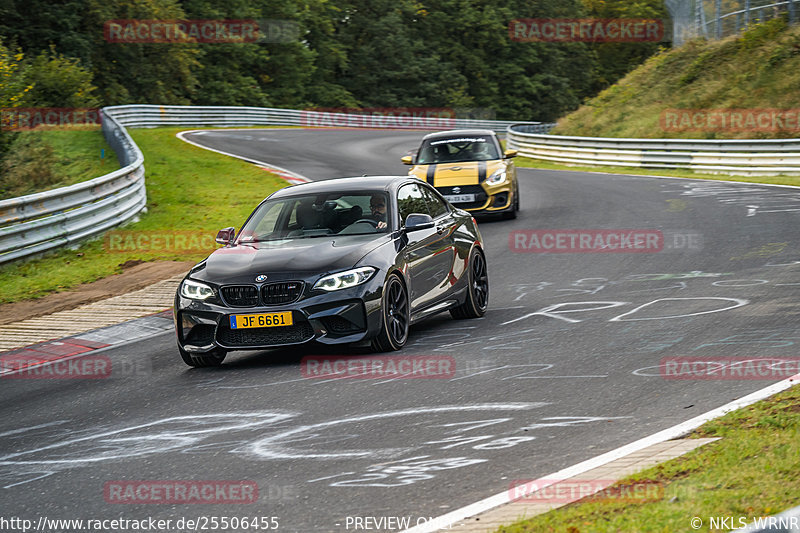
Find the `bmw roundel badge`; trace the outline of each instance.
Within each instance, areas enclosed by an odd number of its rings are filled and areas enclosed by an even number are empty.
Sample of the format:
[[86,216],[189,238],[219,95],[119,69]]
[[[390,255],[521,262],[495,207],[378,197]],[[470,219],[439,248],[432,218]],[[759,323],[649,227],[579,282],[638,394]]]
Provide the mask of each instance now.
[[262,282],[267,280],[267,276],[265,275],[257,275],[255,279],[256,282]]

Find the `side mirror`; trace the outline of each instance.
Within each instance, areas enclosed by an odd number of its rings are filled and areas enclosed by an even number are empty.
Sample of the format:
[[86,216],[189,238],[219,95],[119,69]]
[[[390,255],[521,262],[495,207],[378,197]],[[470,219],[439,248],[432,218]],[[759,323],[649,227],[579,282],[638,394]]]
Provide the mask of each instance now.
[[229,227],[219,231],[215,239],[217,243],[225,245],[229,245],[233,242],[235,235],[235,231],[236,231],[234,227]]
[[413,156],[407,155],[401,158],[402,163],[406,165],[413,165]]
[[518,154],[518,150],[509,149],[504,151],[504,158],[508,159],[511,158],[516,157]]
[[407,216],[405,223],[405,231],[410,232],[426,229],[433,228],[435,225],[431,216],[427,214],[412,213]]

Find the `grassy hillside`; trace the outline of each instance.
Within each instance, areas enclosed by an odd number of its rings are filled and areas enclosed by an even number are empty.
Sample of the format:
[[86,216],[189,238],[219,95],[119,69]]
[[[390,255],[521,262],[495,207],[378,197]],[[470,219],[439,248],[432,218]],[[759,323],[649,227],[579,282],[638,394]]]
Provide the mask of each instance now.
[[746,128],[725,128],[720,131],[677,131],[673,128],[664,128],[661,121],[663,111],[676,109],[689,110],[750,109],[800,108],[800,26],[789,27],[785,21],[778,19],[756,26],[747,33],[720,41],[693,41],[677,49],[662,51],[576,111],[560,120],[554,134],[612,137],[665,138],[787,138],[800,137],[799,125],[779,131],[741,131]]
[[36,130],[20,132],[11,145],[9,152],[0,163],[0,199],[6,199],[69,185],[98,177],[118,169],[119,165],[114,151],[106,142],[99,126],[73,126],[56,129],[40,128]]

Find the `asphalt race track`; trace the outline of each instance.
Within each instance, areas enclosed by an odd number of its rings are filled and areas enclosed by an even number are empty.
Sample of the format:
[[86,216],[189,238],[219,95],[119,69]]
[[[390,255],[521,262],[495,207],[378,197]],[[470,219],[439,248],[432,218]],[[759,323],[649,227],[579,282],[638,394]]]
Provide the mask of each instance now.
[[[767,386],[778,379],[675,380],[663,377],[662,358],[797,356],[800,255],[796,239],[800,213],[800,193],[793,189],[713,182],[519,169],[523,208],[516,221],[480,220],[490,272],[490,309],[483,320],[454,321],[447,313],[415,327],[403,354],[454,358],[456,373],[444,379],[305,379],[299,364],[303,355],[356,353],[315,349],[233,353],[220,369],[189,369],[180,359],[170,333],[105,352],[114,362],[145,362],[149,371],[97,380],[5,379],[1,382],[3,414],[0,424],[0,488],[4,515],[57,518],[278,517],[281,531],[344,531],[353,517],[409,517],[411,525],[508,489],[513,480],[538,478],[676,424]],[[283,167],[312,179],[365,174],[406,174],[399,158],[415,147],[422,132],[270,129],[204,132],[187,135],[192,141]],[[248,480],[259,485],[258,504],[191,505],[107,503],[106,483],[127,480]],[[595,229],[661,230],[664,249],[635,253],[539,253],[511,249],[518,241],[512,231]],[[263,198],[255,191],[253,206]]]

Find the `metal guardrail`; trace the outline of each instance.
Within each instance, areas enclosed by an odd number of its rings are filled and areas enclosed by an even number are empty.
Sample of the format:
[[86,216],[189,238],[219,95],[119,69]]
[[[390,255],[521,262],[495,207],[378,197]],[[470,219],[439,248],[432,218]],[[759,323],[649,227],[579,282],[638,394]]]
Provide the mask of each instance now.
[[800,139],[754,140],[637,139],[561,136],[540,134],[523,124],[510,125],[507,131],[507,148],[518,150],[521,156],[571,165],[685,169],[705,173],[732,174],[751,176],[760,176],[784,174],[800,175]]
[[104,136],[117,153],[122,168],[109,174],[75,185],[0,202],[0,264],[46,251],[97,235],[132,218],[144,208],[146,203],[143,156],[124,127],[191,126],[220,126],[227,127],[269,125],[406,129],[479,128],[507,133],[508,148],[517,149],[523,156],[567,164],[654,168],[680,168],[703,172],[751,175],[800,174],[800,139],[776,140],[706,140],[589,138],[545,135],[554,125],[535,122],[523,123],[456,118],[414,117],[383,117],[379,114],[366,115],[270,108],[136,105],[106,107],[102,111]]
[[0,264],[46,251],[97,235],[132,218],[144,208],[146,203],[143,156],[123,126],[107,113],[101,111],[103,132],[107,141],[114,149],[123,168],[103,176],[81,183],[48,191],[0,201]]
[[[0,201],[0,264],[41,253],[91,237],[130,220],[146,206],[143,155],[127,132],[126,127],[187,126],[219,126],[226,127],[268,125],[311,126],[380,127],[390,129],[421,129],[480,128],[503,132],[514,122],[430,117],[400,117],[335,113],[320,111],[249,107],[228,107],[128,105],[103,108],[101,112],[103,132],[107,141],[114,149],[123,168],[104,176],[70,186],[16,198]],[[525,123],[535,131],[548,132],[553,124]]]
[[800,174],[800,139],[778,140],[705,140],[589,138],[545,135],[554,124],[426,117],[401,119],[388,117],[382,122],[381,115],[360,115],[319,111],[248,107],[225,107],[128,105],[103,108],[102,113],[103,134],[117,153],[122,169],[79,184],[7,200],[0,201],[0,264],[46,251],[96,235],[131,219],[146,206],[143,157],[124,127],[191,126],[220,126],[227,127],[269,125],[406,129],[476,128],[507,132],[508,148],[517,149],[523,156],[567,164],[654,168],[680,168],[703,172],[753,175]]
[[[104,108],[110,113],[125,127],[192,126],[212,126],[225,127],[273,125],[308,127],[341,127],[395,129],[429,129],[433,130],[474,128],[479,129],[489,129],[499,132],[505,132],[507,127],[518,122],[439,117],[434,113],[430,116],[402,116],[403,109],[399,107],[396,114],[383,114],[379,112],[370,114],[343,113],[311,110],[301,110],[253,107],[128,105]],[[542,133],[549,131],[555,125],[529,121],[529,126]]]
[[786,13],[790,24],[797,22],[797,0],[746,0],[739,2],[740,9],[723,13],[722,0],[713,0],[713,15],[709,17],[705,14],[708,7],[706,0],[700,0],[696,9],[696,25],[699,29],[698,33],[708,39],[712,34],[709,30],[713,25],[713,38],[720,39],[724,36],[747,30],[754,23],[761,23]]
[[762,23],[775,18],[785,16],[790,24],[798,23],[798,8],[800,8],[800,0],[724,0],[665,0],[665,5],[670,13],[673,29],[673,46],[680,46],[688,40],[700,37],[707,39],[719,39],[746,31],[753,24]]

